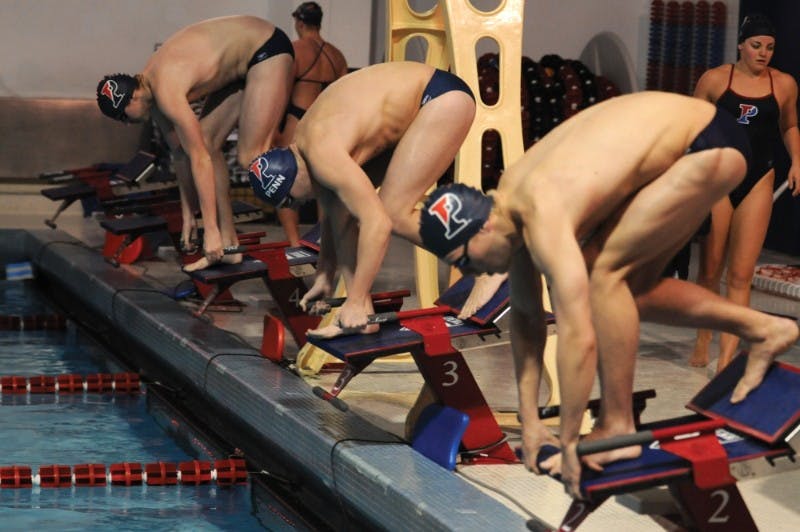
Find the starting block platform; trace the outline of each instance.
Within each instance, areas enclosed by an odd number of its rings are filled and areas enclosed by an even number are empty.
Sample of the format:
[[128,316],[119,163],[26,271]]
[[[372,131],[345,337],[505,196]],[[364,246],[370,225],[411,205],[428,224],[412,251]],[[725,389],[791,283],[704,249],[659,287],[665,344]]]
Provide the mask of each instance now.
[[[109,239],[106,240],[107,244],[104,254],[108,262],[118,268],[121,258],[131,244],[145,234],[167,230],[167,222],[161,216],[144,216],[142,217],[126,217],[114,219],[105,219],[100,222],[101,227],[111,234],[121,237],[118,242],[109,243]],[[126,258],[123,262],[128,263],[133,261],[139,254],[141,250],[133,252],[133,260]]]
[[[118,202],[108,208],[113,213],[125,213],[125,215],[108,217],[100,222],[101,227],[106,230],[107,236],[103,254],[112,265],[117,266],[121,263],[131,263],[137,259],[141,251],[142,243],[135,244],[139,251],[129,249],[139,238],[145,235],[161,231],[169,233],[173,241],[178,242],[182,224],[180,201],[149,197],[138,201],[122,203]],[[239,201],[235,201],[231,203],[235,223],[244,223],[258,220],[263,214],[259,207]],[[186,263],[196,261],[200,254],[187,258]],[[109,238],[110,234],[119,238]]]
[[[129,162],[121,166],[103,165],[68,171],[59,177],[78,181],[79,182],[62,186],[42,189],[41,193],[50,200],[61,202],[53,216],[44,222],[51,228],[56,228],[56,220],[61,213],[76,201],[95,198],[101,202],[123,198],[129,195],[140,196],[178,186],[171,176],[163,175],[156,171],[154,155],[140,150]],[[54,179],[55,174],[48,174],[48,179]]]
[[[460,449],[463,463],[516,463],[517,459],[510,447],[463,356],[450,342],[454,338],[470,335],[492,335],[500,332],[487,316],[500,314],[508,299],[508,286],[505,282],[493,299],[478,312],[479,319],[460,320],[457,309],[465,300],[471,278],[462,278],[440,297],[440,301],[448,301],[453,305],[441,304],[431,308],[373,315],[371,322],[381,324],[380,331],[374,334],[340,336],[332,339],[309,338],[309,342],[346,363],[330,393],[315,387],[315,394],[341,408],[342,403],[337,397],[350,380],[378,358],[400,353],[410,352],[426,383],[434,393],[439,403],[437,411],[423,413],[422,420],[439,419],[440,423],[433,431],[428,428],[423,432],[437,441],[433,444],[415,445],[415,448],[435,450],[426,456],[448,468],[454,467],[453,452],[440,453],[440,449]],[[466,415],[467,419],[462,418],[458,413]]]
[[106,172],[110,174],[116,171],[122,165],[114,163],[99,163],[88,166],[47,172],[39,174],[38,178],[50,184],[69,183],[76,181],[79,175],[94,173]]
[[76,183],[68,185],[42,189],[41,194],[52,201],[63,201],[66,199],[70,199],[77,200],[95,196],[96,192],[93,187],[85,183]]
[[[573,502],[558,530],[573,530],[610,496],[665,485],[691,520],[690,528],[706,531],[751,531],[758,530],[730,472],[730,464],[764,458],[771,462],[783,456],[794,461],[794,450],[787,442],[800,428],[800,368],[777,362],[772,365],[761,385],[739,404],[730,403],[731,393],[744,371],[747,356],[739,355],[725,370],[718,375],[691,400],[687,407],[698,413],[688,416],[642,425],[637,433],[607,440],[581,442],[578,447],[579,456],[632,445],[641,445],[642,453],[638,458],[605,464],[602,473],[584,467],[580,487],[587,500]],[[537,459],[541,461],[558,450],[546,446]]]
[[[239,282],[257,277],[261,277],[276,303],[284,321],[299,346],[305,343],[305,331],[316,328],[320,321],[320,317],[307,315],[297,304],[306,292],[307,288],[301,276],[295,274],[298,270],[305,271],[303,267],[310,267],[312,271],[318,257],[317,250],[303,246],[294,248],[290,247],[286,241],[262,244],[258,243],[241,246],[236,250],[245,254],[245,260],[238,264],[218,265],[188,273],[194,281],[213,286],[212,290],[206,297],[198,313],[202,314],[219,292],[218,286],[229,288]],[[266,331],[275,331],[283,326],[274,322],[268,313],[264,319],[265,336],[261,354],[273,360],[281,360],[283,342],[267,336]],[[250,263],[258,263],[257,267]]]
[[776,361],[769,369],[761,385],[752,391],[744,401],[734,404],[730,402],[733,386],[743,374],[747,359],[744,354],[740,354],[687,405],[688,408],[709,418],[724,420],[729,427],[769,444],[775,444],[791,438],[793,432],[800,428],[800,368]]
[[259,260],[249,259],[237,264],[219,264],[206,269],[194,271],[190,273],[192,279],[204,284],[212,287],[211,291],[205,298],[202,304],[195,313],[195,315],[202,315],[219,294],[237,282],[244,280],[256,278],[262,278],[266,276],[267,266]]
[[[230,251],[242,252],[246,257],[241,263],[219,265],[188,273],[195,282],[213,288],[207,294],[197,314],[202,314],[222,290],[226,290],[239,282],[254,278],[262,278],[280,313],[280,320],[269,314],[265,315],[261,351],[262,355],[276,362],[283,361],[283,337],[287,326],[299,348],[306,343],[306,332],[317,327],[322,319],[318,316],[312,316],[301,309],[298,304],[307,291],[303,277],[313,272],[318,258],[319,242],[319,226],[314,226],[301,240],[301,246],[291,248],[286,241],[267,243],[251,243]],[[403,298],[410,294],[406,290],[372,294],[373,304],[381,311],[397,310],[401,307]]]
[[[509,302],[510,298],[507,281],[492,297],[489,301],[470,318],[471,322],[481,325],[492,324],[498,321],[509,309]],[[475,276],[464,276],[451,286],[436,299],[435,305],[449,307],[454,315],[459,314],[475,283]],[[553,315],[548,315],[548,322],[554,323],[555,319]]]
[[[240,200],[232,200],[231,205],[234,222],[234,224],[257,222],[263,219],[263,210],[259,207]],[[203,228],[203,219],[199,212],[197,213],[197,228]]]

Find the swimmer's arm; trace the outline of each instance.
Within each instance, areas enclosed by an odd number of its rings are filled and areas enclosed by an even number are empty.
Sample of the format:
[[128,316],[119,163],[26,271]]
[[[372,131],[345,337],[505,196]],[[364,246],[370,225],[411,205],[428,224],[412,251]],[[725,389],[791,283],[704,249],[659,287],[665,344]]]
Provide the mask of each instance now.
[[791,165],[789,169],[787,178],[794,195],[800,194],[800,158],[800,133],[797,122],[797,99],[798,91],[797,84],[792,76],[782,74],[778,77],[781,98],[780,119],[780,128],[783,142],[791,159]]
[[181,147],[180,142],[172,124],[158,109],[154,108],[151,116],[153,121],[160,131],[164,140],[170,151],[173,166],[178,184],[181,207],[182,223],[182,239],[186,240],[185,244],[189,246],[188,237],[189,228],[194,227],[194,211],[193,204],[196,204],[193,182],[189,159]]
[[320,229],[320,250],[317,265],[317,270],[318,274],[325,274],[332,283],[337,266],[337,257],[339,253],[341,240],[334,237],[334,232],[331,223],[332,216],[330,212],[337,207],[332,202],[333,193],[313,182],[314,194],[321,206],[319,215]]
[[521,248],[513,257],[510,270],[510,276],[514,289],[511,294],[510,333],[519,401],[519,415],[522,425],[522,441],[523,459],[527,468],[537,473],[543,472],[536,460],[543,446],[548,444],[557,446],[558,442],[541,420],[538,411],[544,352],[547,335],[546,317],[542,301],[542,285],[540,272],[534,267],[526,250]]
[[526,252],[520,251],[511,259],[510,278],[514,288],[510,296],[511,303],[510,318],[510,334],[520,406],[519,415],[524,424],[539,422],[538,401],[544,350],[547,332],[544,309],[542,303],[542,293],[541,274],[537,271]]
[[[214,232],[219,236],[219,230],[216,213],[216,195],[213,168],[210,154],[204,142],[200,124],[188,101],[179,91],[174,95],[169,91],[161,91],[156,94],[159,109],[173,125],[182,149],[189,158],[192,175],[197,191],[201,211],[203,219],[204,231],[207,235]],[[168,93],[163,96],[161,92]]]
[[591,317],[588,276],[583,255],[576,239],[574,229],[562,213],[564,206],[558,194],[552,191],[537,190],[536,201],[530,202],[534,206],[523,219],[523,234],[532,261],[547,278],[557,322],[558,337],[557,356],[558,379],[561,390],[561,423],[560,438],[563,448],[577,444],[581,422],[595,376],[597,358],[595,334]]
[[[325,143],[313,143],[311,148],[304,151],[304,155],[311,168],[312,175],[319,185],[330,190],[356,220],[358,224],[358,232],[356,254],[356,264],[351,283],[348,287],[348,300],[365,307],[369,301],[371,287],[383,261],[389,243],[391,231],[391,222],[370,180],[344,147],[334,142],[329,141]],[[342,257],[338,257],[340,264],[344,263]]]

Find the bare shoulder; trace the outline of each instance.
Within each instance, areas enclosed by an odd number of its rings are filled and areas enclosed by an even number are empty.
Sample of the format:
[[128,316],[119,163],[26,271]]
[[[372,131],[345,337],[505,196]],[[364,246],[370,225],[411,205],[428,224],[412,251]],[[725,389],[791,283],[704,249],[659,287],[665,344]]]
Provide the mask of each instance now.
[[731,68],[729,64],[725,64],[705,71],[699,79],[695,87],[694,96],[711,101],[716,101],[723,92],[727,86]]
[[329,52],[336,60],[338,62],[340,61],[346,63],[346,59],[340,49],[334,45],[326,41],[327,49],[331,52]]
[[713,68],[708,69],[702,74],[700,79],[712,80],[724,80],[727,84],[727,80],[730,74],[731,66],[730,64],[724,64]]
[[188,101],[187,95],[189,88],[185,80],[189,77],[178,68],[176,68],[175,63],[162,63],[157,66],[159,67],[152,70],[148,73],[148,77],[150,89],[158,107],[171,106],[177,101]]
[[328,43],[330,47],[330,54],[332,57],[337,76],[341,77],[342,76],[347,73],[348,64],[346,59],[342,52],[336,47]]
[[297,70],[301,70],[305,69],[307,64],[311,62],[315,54],[315,51],[312,47],[312,43],[305,39],[299,39],[292,42],[295,58],[295,66]]
[[773,79],[773,83],[782,89],[797,92],[797,83],[794,77],[789,74],[776,69],[769,69]]
[[297,39],[292,42],[293,47],[296,53],[300,52],[301,53],[308,53],[312,52],[312,48],[313,46],[312,42],[307,39]]

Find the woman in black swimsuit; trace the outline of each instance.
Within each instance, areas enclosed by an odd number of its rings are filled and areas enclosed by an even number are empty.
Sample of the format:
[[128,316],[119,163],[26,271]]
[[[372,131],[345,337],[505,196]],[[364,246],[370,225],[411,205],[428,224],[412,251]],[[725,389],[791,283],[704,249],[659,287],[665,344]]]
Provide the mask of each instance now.
[[[788,174],[789,184],[796,196],[800,191],[800,136],[797,125],[797,85],[792,76],[768,66],[773,54],[775,43],[775,30],[769,20],[759,14],[745,17],[740,29],[738,42],[739,58],[735,64],[719,66],[704,73],[695,88],[695,96],[710,101],[733,115],[749,137],[752,153],[747,175],[738,187],[711,209],[711,232],[702,240],[698,283],[718,293],[727,251],[727,299],[743,305],[749,305],[751,284],[756,262],[761,251],[771,215],[775,171],[773,165],[775,132],[780,135],[792,161]],[[689,365],[701,367],[708,364],[711,331],[700,329]],[[720,351],[717,367],[718,373],[731,361],[740,339],[723,333],[720,337]]]

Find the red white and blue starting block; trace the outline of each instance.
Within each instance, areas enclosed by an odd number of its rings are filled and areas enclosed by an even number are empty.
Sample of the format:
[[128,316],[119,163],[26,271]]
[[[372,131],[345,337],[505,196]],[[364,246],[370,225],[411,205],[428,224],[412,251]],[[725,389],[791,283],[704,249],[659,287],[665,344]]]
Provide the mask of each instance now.
[[[201,315],[220,294],[240,281],[256,278],[262,279],[276,304],[280,314],[279,318],[267,313],[264,317],[264,328],[261,350],[262,355],[276,362],[282,362],[285,328],[289,329],[298,347],[302,347],[306,342],[306,331],[317,328],[321,320],[320,316],[312,316],[301,309],[298,304],[308,290],[303,278],[316,264],[319,253],[319,226],[317,225],[302,237],[299,247],[290,247],[287,241],[266,243],[244,242],[236,249],[226,250],[226,253],[242,253],[246,256],[241,263],[215,265],[206,269],[189,272],[190,277],[197,283],[212,288],[204,294],[205,299],[196,313]],[[402,305],[403,298],[409,296],[409,290],[372,294],[373,303],[378,311],[398,310]]]
[[[580,442],[577,454],[582,455],[639,444],[643,451],[639,458],[605,464],[602,473],[584,468],[580,487],[586,500],[574,500],[558,530],[573,530],[610,496],[665,485],[689,520],[684,526],[704,531],[756,531],[757,527],[730,471],[730,464],[764,458],[771,463],[782,456],[794,461],[794,451],[788,442],[800,428],[800,368],[777,362],[772,365],[761,385],[739,404],[730,403],[731,393],[744,371],[746,356],[740,355],[693,398],[687,406],[697,414],[639,426],[640,432],[607,440]],[[539,454],[538,461],[544,460],[557,450],[548,446]]]
[[433,460],[450,469],[455,466],[456,457],[461,454],[463,463],[516,463],[517,459],[499,426],[462,354],[452,346],[451,339],[472,335],[484,336],[498,334],[499,330],[494,323],[508,308],[508,287],[505,283],[491,300],[470,319],[463,320],[456,318],[474,282],[474,278],[465,276],[444,293],[432,308],[377,314],[370,318],[371,323],[381,323],[381,329],[375,334],[342,336],[331,339],[310,338],[309,342],[343,361],[345,366],[330,392],[315,387],[315,393],[342,409],[346,408],[337,397],[350,380],[378,358],[401,353],[410,353],[425,381],[439,402],[421,415],[415,431],[414,447]]

